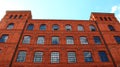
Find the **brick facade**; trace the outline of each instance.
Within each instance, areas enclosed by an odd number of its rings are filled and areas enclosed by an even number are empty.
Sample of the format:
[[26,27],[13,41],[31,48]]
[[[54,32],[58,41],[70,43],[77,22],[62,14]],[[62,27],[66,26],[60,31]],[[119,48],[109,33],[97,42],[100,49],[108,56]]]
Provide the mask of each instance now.
[[[7,34],[8,36],[8,38],[6,42],[4,43],[0,43],[0,67],[74,67],[72,66],[77,67],[120,67],[120,46],[115,40],[114,36],[120,36],[120,24],[118,20],[116,18],[113,13],[91,13],[90,20],[59,20],[39,19],[32,19],[31,12],[32,11],[7,11],[6,14],[0,22],[0,36],[1,38],[3,34]],[[76,62],[74,63],[68,63],[67,51],[68,52],[70,51],[74,51],[76,54]],[[53,52],[54,51],[58,52],[60,53],[59,57],[60,57],[59,63],[51,63],[51,52]],[[42,51],[43,53],[42,62],[37,63],[33,61],[34,59],[34,53],[37,51]],[[88,51],[91,52],[93,60],[93,62],[85,62],[83,53],[84,51]],[[19,52],[20,51],[26,51],[26,55],[25,60],[24,62],[17,62],[16,60],[18,56]],[[98,53],[100,51],[104,51],[107,55],[109,61],[107,62],[102,62]],[[58,36],[59,38],[59,45],[53,45],[51,42],[52,36]],[[45,41],[44,45],[38,45],[37,42],[38,36],[43,36],[45,37]],[[72,36],[74,40],[74,43],[75,44],[71,45],[66,44],[66,37],[68,36]],[[25,35],[27,35],[31,36],[30,43],[30,44],[22,44]],[[84,36],[87,38],[88,42],[88,44],[86,45],[81,44],[80,41],[80,36]],[[93,36],[99,36],[101,40],[101,44],[97,45],[94,41]],[[72,30],[70,31],[66,31],[64,27],[68,24],[72,26]],[[44,31],[42,31],[39,29],[41,24],[46,24],[46,30]],[[52,26],[55,24],[56,24],[59,26],[59,30],[55,31],[52,30]],[[13,23],[14,25],[13,29],[8,30],[7,27],[10,23]],[[33,24],[34,26],[33,30],[27,30],[27,28],[29,24]],[[96,29],[96,31],[92,31],[92,33],[89,28],[90,25],[94,25]],[[82,25],[84,27],[84,31],[78,31],[78,25]],[[108,27],[108,25],[112,25],[115,29],[115,31],[110,31]],[[13,16],[10,18],[11,14]],[[22,16],[21,18],[19,17]]]

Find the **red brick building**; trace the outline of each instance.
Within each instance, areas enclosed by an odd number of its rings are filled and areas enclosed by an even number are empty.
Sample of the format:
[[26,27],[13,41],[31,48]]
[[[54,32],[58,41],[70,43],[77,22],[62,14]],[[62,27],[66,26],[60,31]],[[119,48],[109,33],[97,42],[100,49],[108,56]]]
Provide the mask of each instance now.
[[59,20],[39,19],[32,19],[31,11],[7,11],[6,14],[0,22],[0,67],[74,67],[120,67],[120,24],[118,20],[116,18],[113,13],[91,13],[90,20]]

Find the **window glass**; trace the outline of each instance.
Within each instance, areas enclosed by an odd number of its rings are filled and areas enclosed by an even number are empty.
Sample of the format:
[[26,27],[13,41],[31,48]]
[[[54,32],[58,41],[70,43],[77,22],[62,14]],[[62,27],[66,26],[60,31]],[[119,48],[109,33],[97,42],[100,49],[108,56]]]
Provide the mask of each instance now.
[[52,37],[52,44],[59,44],[59,37]]
[[8,35],[2,35],[1,39],[0,37],[0,42],[3,43],[5,43],[7,41],[8,37]]
[[92,25],[89,26],[90,30],[91,31],[96,31],[96,28]]
[[114,36],[115,41],[119,44],[120,44],[120,36]]
[[100,20],[103,21],[103,19],[104,18],[100,17]]
[[84,31],[84,29],[82,25],[78,25],[78,31]]
[[15,24],[11,23],[7,26],[7,29],[13,29],[14,25]]
[[101,44],[101,41],[99,36],[94,36],[94,40],[95,44]]
[[43,36],[39,36],[37,42],[37,44],[44,44],[45,40],[44,42],[44,37]]
[[59,26],[56,24],[54,24],[52,28],[52,30],[59,30]]
[[104,51],[100,51],[99,53],[100,59],[102,62],[108,62],[109,61],[107,55]]
[[26,57],[26,51],[20,51],[17,58],[17,62],[24,62]]
[[14,18],[15,20],[17,17],[17,15],[15,15]]
[[75,52],[68,52],[68,63],[76,63],[76,56]]
[[46,26],[47,25],[43,24],[40,26],[40,30],[46,30]]
[[111,21],[113,20],[109,17],[108,16],[109,21]]
[[66,43],[69,44],[74,44],[74,40],[72,36],[67,36],[66,39]]
[[10,15],[9,19],[11,19],[13,16],[14,15]]
[[59,63],[59,59],[60,61],[59,56],[59,52],[51,52],[51,63]]
[[80,36],[80,40],[81,44],[88,44],[88,42],[87,38],[82,36],[81,38]]
[[108,18],[104,17],[104,20],[107,21],[107,19]]
[[20,15],[19,18],[20,20],[22,17],[22,15]]
[[29,24],[27,28],[27,30],[33,30],[34,26],[33,24]]
[[66,31],[71,31],[72,29],[71,25],[66,25],[65,27]]
[[42,62],[42,60],[43,52],[35,52],[34,57],[34,62]]
[[91,52],[84,52],[84,58],[85,62],[92,62],[93,60]]
[[24,44],[29,44],[30,42],[31,37],[29,36],[24,36],[23,43]]
[[114,27],[112,25],[108,25],[109,30],[111,31],[115,31]]

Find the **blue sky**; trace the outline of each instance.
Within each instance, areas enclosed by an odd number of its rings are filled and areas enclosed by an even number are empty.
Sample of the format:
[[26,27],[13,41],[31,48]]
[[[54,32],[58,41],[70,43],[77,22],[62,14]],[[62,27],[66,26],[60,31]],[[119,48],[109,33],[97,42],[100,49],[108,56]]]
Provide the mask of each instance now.
[[89,15],[90,17],[91,12],[107,12],[111,13],[109,12],[115,13],[116,17],[120,20],[120,0],[0,0],[0,20],[4,15],[6,10],[31,10],[32,12],[33,19],[64,19],[85,20],[89,20]]

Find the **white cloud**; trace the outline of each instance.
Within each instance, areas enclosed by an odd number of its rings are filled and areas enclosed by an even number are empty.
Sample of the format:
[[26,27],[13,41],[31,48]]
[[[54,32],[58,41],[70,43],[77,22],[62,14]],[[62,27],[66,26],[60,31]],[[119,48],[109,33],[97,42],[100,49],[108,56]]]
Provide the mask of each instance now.
[[116,5],[111,8],[111,13],[115,13],[116,16],[119,21],[120,21],[120,5]]
[[111,12],[112,13],[113,13],[117,10],[117,6],[113,6]]

